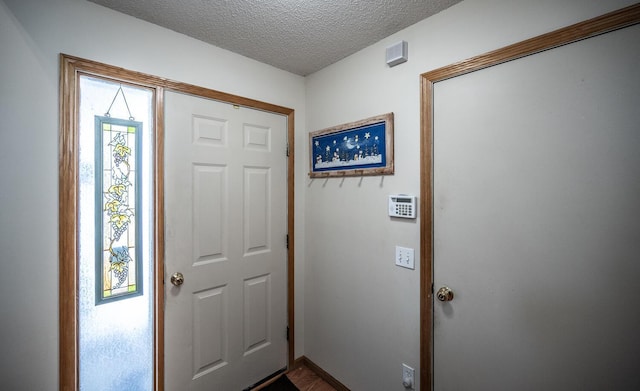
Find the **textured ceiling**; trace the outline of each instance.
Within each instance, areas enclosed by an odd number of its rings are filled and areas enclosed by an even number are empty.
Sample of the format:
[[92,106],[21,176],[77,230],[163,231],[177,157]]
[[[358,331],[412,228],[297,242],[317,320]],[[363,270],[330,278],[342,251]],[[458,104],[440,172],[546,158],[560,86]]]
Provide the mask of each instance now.
[[270,65],[304,76],[323,68],[462,0],[88,0],[93,2],[184,34]]

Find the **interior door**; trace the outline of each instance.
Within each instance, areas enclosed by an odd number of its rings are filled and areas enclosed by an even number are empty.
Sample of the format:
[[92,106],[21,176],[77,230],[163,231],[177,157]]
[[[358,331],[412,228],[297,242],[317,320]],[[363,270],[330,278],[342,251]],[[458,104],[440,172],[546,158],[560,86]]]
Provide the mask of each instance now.
[[640,26],[637,25],[434,84],[434,288],[450,287],[452,295],[442,290],[441,301],[434,299],[433,374],[434,390],[639,390],[640,336],[640,120],[640,50]]
[[181,390],[240,390],[285,367],[287,355],[286,326],[286,201],[286,117],[274,114],[175,92],[166,92],[165,99],[166,134],[165,157],[165,249],[166,253],[165,366],[165,387],[168,391]]

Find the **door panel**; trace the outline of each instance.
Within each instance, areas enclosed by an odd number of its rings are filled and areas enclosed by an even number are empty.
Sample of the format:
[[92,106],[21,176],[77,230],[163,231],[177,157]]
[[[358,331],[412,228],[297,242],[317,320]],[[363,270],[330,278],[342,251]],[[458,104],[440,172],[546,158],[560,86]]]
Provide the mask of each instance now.
[[[165,199],[166,203],[166,310],[165,320],[166,376],[166,390],[240,390],[285,367],[287,356],[286,327],[286,188],[286,117],[169,91],[166,95]],[[184,274],[184,285],[172,286],[167,279],[176,271]]]
[[244,172],[244,183],[246,191],[244,198],[244,209],[248,212],[245,214],[244,233],[244,248],[246,256],[263,251],[269,251],[269,243],[270,229],[269,220],[270,212],[269,207],[270,203],[268,198],[270,181],[268,168],[250,167],[245,167]]
[[207,374],[226,364],[227,341],[226,337],[227,333],[226,327],[228,320],[225,313],[226,286],[209,289],[193,294],[193,323],[194,377],[199,377]]
[[225,231],[222,225],[223,219],[223,207],[224,193],[225,167],[215,166],[194,165],[193,169],[194,191],[193,189],[194,210],[199,212],[194,217],[194,232],[198,233],[194,238],[194,253],[197,257],[195,262],[199,264],[210,262],[224,257],[223,244],[227,241],[224,235]]
[[270,315],[269,305],[270,297],[270,275],[265,275],[253,278],[244,281],[244,313],[246,324],[244,331],[244,354],[248,355],[266,346],[270,343],[269,321]]
[[434,94],[434,287],[449,286],[455,291],[452,302],[434,302],[434,390],[497,389],[537,390],[541,389],[620,390],[640,389],[636,363],[640,362],[640,292],[637,288],[640,275],[640,152],[640,136],[637,109],[640,98],[640,81],[638,77],[640,26],[634,26],[435,84]]

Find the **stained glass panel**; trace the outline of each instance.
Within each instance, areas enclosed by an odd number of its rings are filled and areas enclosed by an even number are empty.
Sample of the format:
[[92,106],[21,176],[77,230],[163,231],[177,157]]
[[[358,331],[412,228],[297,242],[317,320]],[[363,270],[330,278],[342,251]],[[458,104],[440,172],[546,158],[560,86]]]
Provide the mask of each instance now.
[[104,116],[95,116],[96,136],[96,209],[96,228],[96,304],[142,294],[141,246],[140,213],[138,209],[141,202],[140,181],[135,177],[140,165],[140,155],[142,123],[131,120],[116,119]]

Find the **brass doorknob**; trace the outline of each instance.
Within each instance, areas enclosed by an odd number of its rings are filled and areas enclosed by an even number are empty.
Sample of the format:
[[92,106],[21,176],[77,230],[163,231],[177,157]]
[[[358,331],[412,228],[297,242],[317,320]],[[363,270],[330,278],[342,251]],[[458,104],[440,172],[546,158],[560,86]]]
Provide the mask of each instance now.
[[178,272],[175,272],[171,277],[171,283],[175,286],[179,286],[183,284],[184,282],[184,277],[182,273]]
[[437,299],[443,302],[450,301],[453,299],[454,295],[452,290],[448,287],[444,286],[445,287],[442,287],[438,290],[436,295]]

